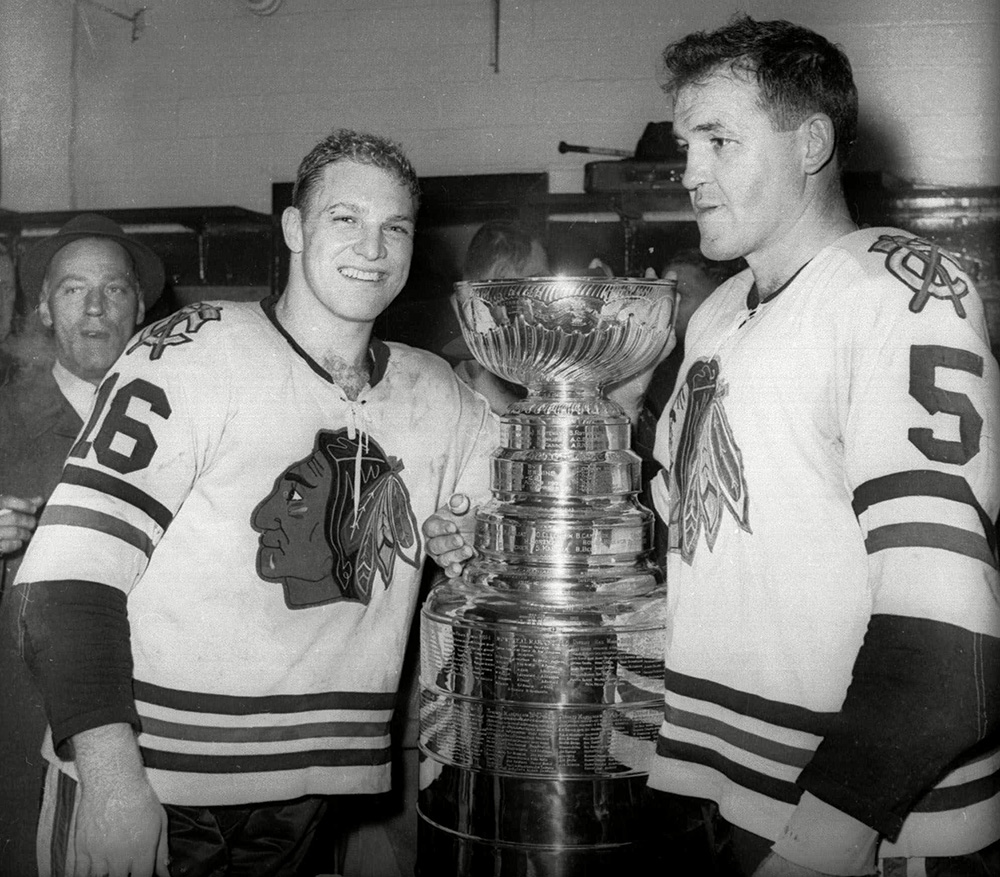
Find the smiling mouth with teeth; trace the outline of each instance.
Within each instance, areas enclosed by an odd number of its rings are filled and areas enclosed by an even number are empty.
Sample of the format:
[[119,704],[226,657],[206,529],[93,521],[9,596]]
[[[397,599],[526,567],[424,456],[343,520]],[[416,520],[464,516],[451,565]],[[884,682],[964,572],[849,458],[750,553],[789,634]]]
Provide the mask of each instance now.
[[342,267],[338,269],[342,275],[351,279],[366,281],[377,281],[381,279],[383,275],[381,271],[371,271],[359,269],[351,267]]

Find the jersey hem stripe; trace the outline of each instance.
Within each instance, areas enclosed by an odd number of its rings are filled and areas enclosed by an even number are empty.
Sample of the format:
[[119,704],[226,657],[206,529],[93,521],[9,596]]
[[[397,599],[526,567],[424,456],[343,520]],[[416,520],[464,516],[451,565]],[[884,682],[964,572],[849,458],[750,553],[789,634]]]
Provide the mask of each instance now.
[[988,776],[953,786],[935,788],[925,793],[913,807],[911,812],[937,812],[963,809],[994,797],[1000,793],[1000,770]]
[[831,723],[837,714],[815,711],[798,705],[779,702],[720,684],[716,682],[675,672],[665,668],[665,684],[667,691],[694,700],[701,700],[718,705],[734,713],[792,730],[803,732],[822,737],[828,732]]
[[718,738],[745,752],[774,762],[801,769],[812,759],[814,751],[786,745],[733,726],[714,718],[678,709],[668,704],[665,711],[665,719],[668,724]]
[[238,696],[187,691],[162,687],[151,683],[135,680],[132,685],[136,702],[144,702],[183,711],[229,715],[247,715],[273,713],[290,713],[341,709],[362,710],[391,710],[395,705],[396,693],[378,692],[326,692],[310,694],[267,695],[261,696]]
[[339,737],[349,738],[386,736],[389,732],[389,722],[329,722],[300,724],[288,726],[244,727],[235,728],[201,725],[193,725],[148,718],[144,716],[141,720],[142,733],[163,738],[197,742],[238,743],[287,741],[314,738]]
[[206,755],[172,752],[140,747],[143,763],[147,769],[205,774],[239,774],[306,769],[314,767],[376,766],[388,763],[391,757],[389,748],[373,749],[318,750],[278,753],[271,755]]
[[748,790],[780,802],[793,805],[798,803],[802,790],[792,782],[777,779],[737,763],[719,753],[704,747],[669,739],[660,734],[657,739],[656,750],[657,756],[708,768],[719,772],[732,782]]

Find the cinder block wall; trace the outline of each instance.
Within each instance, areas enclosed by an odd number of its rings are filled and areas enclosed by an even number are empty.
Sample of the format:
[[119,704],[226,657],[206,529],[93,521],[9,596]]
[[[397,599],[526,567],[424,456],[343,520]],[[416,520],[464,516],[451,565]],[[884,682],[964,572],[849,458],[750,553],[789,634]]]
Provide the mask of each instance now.
[[[132,42],[130,23],[80,2],[77,21],[67,0],[3,0],[0,45],[2,176],[0,207],[17,210],[230,204],[268,211],[271,181],[291,179],[299,159],[318,138],[335,126],[369,127],[401,141],[423,175],[547,171],[554,191],[580,190],[585,156],[557,153],[558,141],[633,149],[646,122],[669,119],[669,109],[657,83],[659,54],[665,44],[692,29],[717,26],[739,7],[758,17],[786,17],[814,27],[844,45],[854,64],[862,99],[862,138],[854,165],[933,185],[1000,185],[1000,91],[994,86],[1000,65],[1000,5],[994,0],[838,0],[748,0],[740,6],[725,0],[501,0],[499,73],[491,69],[492,17],[490,0],[286,0],[271,17],[253,16],[244,0],[146,0],[145,30]],[[104,0],[127,15],[140,6],[130,0]],[[38,114],[23,111],[34,100]]]

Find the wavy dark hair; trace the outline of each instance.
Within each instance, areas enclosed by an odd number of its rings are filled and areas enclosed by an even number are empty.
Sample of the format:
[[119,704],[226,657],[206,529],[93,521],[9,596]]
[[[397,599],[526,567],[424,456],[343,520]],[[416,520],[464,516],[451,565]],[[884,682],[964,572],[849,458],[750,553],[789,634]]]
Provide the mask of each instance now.
[[480,280],[523,276],[523,269],[531,256],[533,243],[540,239],[520,223],[512,220],[494,219],[486,222],[476,231],[467,249],[463,267],[463,280]]
[[834,126],[839,167],[843,167],[857,137],[858,97],[850,63],[842,48],[809,29],[783,20],[757,21],[746,15],[736,15],[726,25],[712,32],[695,32],[668,46],[662,53],[666,79],[663,89],[673,96],[684,86],[696,83],[721,70],[754,80],[759,88],[761,108],[768,113],[778,131],[792,130],[811,113],[819,111],[829,116]]
[[419,206],[420,188],[417,174],[400,146],[396,143],[379,135],[347,129],[337,129],[317,144],[300,163],[292,195],[292,204],[304,213],[308,211],[312,195],[319,183],[327,166],[341,160],[348,160],[381,168],[393,174],[411,194],[415,213]]

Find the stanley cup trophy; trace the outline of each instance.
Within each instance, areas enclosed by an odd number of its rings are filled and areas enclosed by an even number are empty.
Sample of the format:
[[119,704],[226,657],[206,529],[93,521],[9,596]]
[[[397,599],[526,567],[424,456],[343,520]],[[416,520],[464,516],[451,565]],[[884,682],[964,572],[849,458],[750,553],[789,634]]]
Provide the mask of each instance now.
[[668,336],[674,314],[674,281],[611,278],[534,278],[456,284],[462,332],[476,359],[495,374],[528,388],[529,394],[501,419],[501,447],[493,454],[490,501],[476,512],[475,555],[461,577],[434,586],[421,612],[419,837],[418,872],[422,877],[481,874],[502,877],[543,877],[608,874],[639,861],[647,763],[662,719],[662,655],[665,620],[665,584],[652,558],[653,515],[635,500],[640,486],[640,460],[629,448],[630,421],[620,406],[603,396],[602,386],[634,375],[655,361]]

